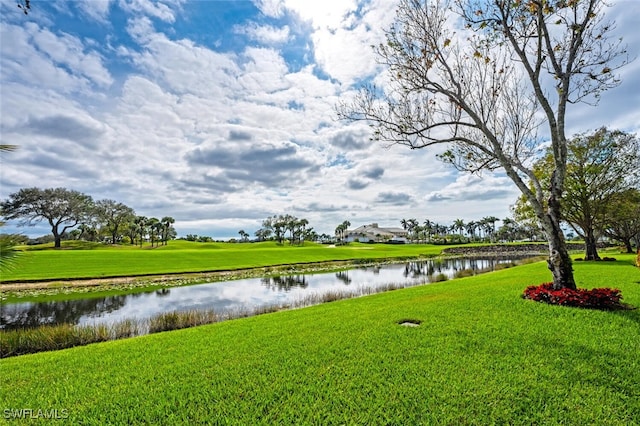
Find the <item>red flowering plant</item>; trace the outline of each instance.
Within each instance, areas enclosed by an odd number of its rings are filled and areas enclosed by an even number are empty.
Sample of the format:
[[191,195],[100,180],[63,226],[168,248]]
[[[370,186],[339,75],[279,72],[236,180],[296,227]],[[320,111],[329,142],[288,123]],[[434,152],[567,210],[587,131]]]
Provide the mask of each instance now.
[[573,290],[568,288],[554,289],[552,283],[546,283],[536,286],[530,286],[526,288],[523,294],[523,298],[557,305],[566,306],[605,310],[611,310],[624,309],[627,307],[621,302],[622,296],[620,290],[608,288],[580,289]]

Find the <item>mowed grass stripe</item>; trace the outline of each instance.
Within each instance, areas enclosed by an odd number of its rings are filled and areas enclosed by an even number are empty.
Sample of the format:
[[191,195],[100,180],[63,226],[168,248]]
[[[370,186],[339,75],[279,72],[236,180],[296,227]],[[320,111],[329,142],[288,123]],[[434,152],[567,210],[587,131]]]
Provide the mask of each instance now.
[[0,279],[5,281],[92,278],[225,270],[231,270],[278,265],[359,259],[375,259],[439,254],[443,247],[428,245],[375,245],[355,244],[337,247],[308,243],[304,246],[280,246],[273,243],[204,245],[200,248],[198,243],[170,242],[169,245],[151,249],[128,249],[110,248],[86,250],[48,250],[26,251],[20,259],[18,267],[13,270],[4,271]]
[[[550,280],[544,262],[482,275],[300,309],[120,341],[0,360],[0,370],[5,386],[0,388],[0,399],[7,408],[55,408],[68,410],[71,422],[79,424],[294,424],[635,424],[640,412],[640,310],[606,312],[549,306],[519,298],[525,286]],[[640,307],[640,270],[632,266],[633,257],[622,255],[616,263],[576,263],[576,278],[585,287],[620,287],[626,302]],[[401,327],[396,321],[411,318],[423,321],[418,328]]]

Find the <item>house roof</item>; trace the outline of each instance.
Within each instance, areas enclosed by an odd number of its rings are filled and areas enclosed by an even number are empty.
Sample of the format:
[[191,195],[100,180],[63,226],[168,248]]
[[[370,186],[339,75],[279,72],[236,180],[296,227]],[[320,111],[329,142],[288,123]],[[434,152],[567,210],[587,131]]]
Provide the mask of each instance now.
[[363,225],[359,227],[352,230],[347,230],[347,234],[361,234],[384,235],[406,235],[407,231],[402,228],[396,227],[380,227],[375,223],[367,225]]

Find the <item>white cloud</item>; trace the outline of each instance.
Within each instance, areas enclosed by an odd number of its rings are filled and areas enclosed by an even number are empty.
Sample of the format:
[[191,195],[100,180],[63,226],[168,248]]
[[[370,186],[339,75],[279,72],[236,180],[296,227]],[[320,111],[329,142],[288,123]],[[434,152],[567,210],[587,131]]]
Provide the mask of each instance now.
[[283,0],[252,0],[256,7],[265,15],[269,17],[277,18],[281,17],[284,13],[284,4]]
[[248,35],[251,40],[255,40],[262,44],[271,45],[277,45],[285,43],[290,39],[290,28],[286,25],[280,28],[269,25],[259,25],[256,23],[250,23],[249,25],[239,26],[235,26],[235,32]]
[[374,74],[376,67],[375,58],[371,46],[376,45],[384,40],[383,29],[388,27],[393,17],[394,3],[386,1],[377,1],[372,4],[360,7],[356,1],[333,0],[328,2],[310,2],[302,0],[284,0],[284,7],[300,16],[302,20],[310,22],[313,29],[312,39],[315,57],[319,66],[332,77],[347,85]]
[[283,4],[285,8],[299,15],[302,20],[311,22],[315,29],[327,28],[330,29],[337,29],[343,26],[346,20],[348,20],[350,15],[357,10],[358,5],[356,0],[325,0],[320,2],[316,1],[296,0],[284,0]]
[[90,49],[77,37],[64,33],[55,34],[49,30],[40,28],[37,24],[29,23],[23,27],[9,24],[2,25],[0,37],[4,40],[11,39],[13,43],[1,43],[1,56],[3,80],[18,80],[30,85],[38,85],[58,91],[69,92],[79,91],[88,92],[93,85],[105,88],[113,84],[113,78],[103,62],[103,58],[97,51]]
[[458,177],[455,181],[436,191],[433,191],[426,195],[426,200],[430,202],[449,201],[487,201],[506,198],[515,200],[514,195],[517,191],[509,178],[486,174],[482,176],[468,174],[458,175]]
[[90,1],[82,1],[76,2],[76,6],[80,8],[84,13],[94,20],[103,23],[107,23],[110,9],[115,0],[92,0]]
[[276,91],[283,90],[289,87],[289,83],[284,80],[284,76],[288,73],[288,67],[284,60],[278,51],[272,49],[247,47],[241,56],[247,61],[242,64],[243,69],[238,79],[239,82],[248,93],[268,94]]
[[143,14],[171,23],[175,22],[176,14],[176,9],[179,9],[184,0],[168,0],[163,1],[141,0],[120,0],[119,5],[127,12],[135,14]]
[[135,28],[142,32],[135,34],[145,34],[140,40],[144,49],[141,53],[134,53],[132,57],[133,62],[140,68],[168,86],[170,90],[180,93],[190,93],[210,97],[219,97],[239,88],[236,82],[236,76],[240,73],[234,55],[218,53],[209,49],[195,45],[193,41],[185,39],[175,41],[169,39],[163,34],[151,31],[144,23],[141,28],[135,24]]
[[47,30],[41,30],[32,34],[35,47],[44,55],[48,56],[54,63],[72,70],[74,74],[79,74],[87,78],[97,85],[103,86],[107,86],[111,84],[113,80],[109,72],[103,65],[102,57],[95,51],[90,51],[85,53],[86,48],[83,42],[77,37],[64,33],[56,35]]

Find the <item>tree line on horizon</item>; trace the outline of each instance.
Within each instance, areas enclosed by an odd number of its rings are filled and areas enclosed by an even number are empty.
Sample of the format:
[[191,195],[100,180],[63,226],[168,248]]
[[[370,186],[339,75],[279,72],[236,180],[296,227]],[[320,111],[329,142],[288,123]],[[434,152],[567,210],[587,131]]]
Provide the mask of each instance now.
[[427,219],[422,224],[415,218],[401,220],[400,223],[403,229],[408,231],[408,240],[418,242],[458,243],[479,242],[511,242],[524,240],[535,241],[545,240],[539,229],[532,227],[527,224],[521,223],[510,217],[502,218],[502,226],[496,229],[496,222],[501,220],[494,216],[489,216],[476,220],[471,220],[465,223],[464,219],[454,219],[450,225],[445,225]]
[[[45,220],[51,227],[51,236],[38,238],[35,243],[53,241],[55,248],[60,248],[62,240],[82,240],[115,244],[124,243],[143,245],[146,240],[152,245],[167,244],[167,241],[176,237],[176,232],[173,226],[175,219],[169,216],[158,218],[137,215],[134,209],[120,202],[109,199],[94,201],[92,197],[81,192],[64,188],[52,188],[42,189],[34,187],[21,189],[0,203],[0,209],[5,220],[18,220],[18,226],[32,226]],[[24,237],[13,236],[14,240],[24,241]]]

